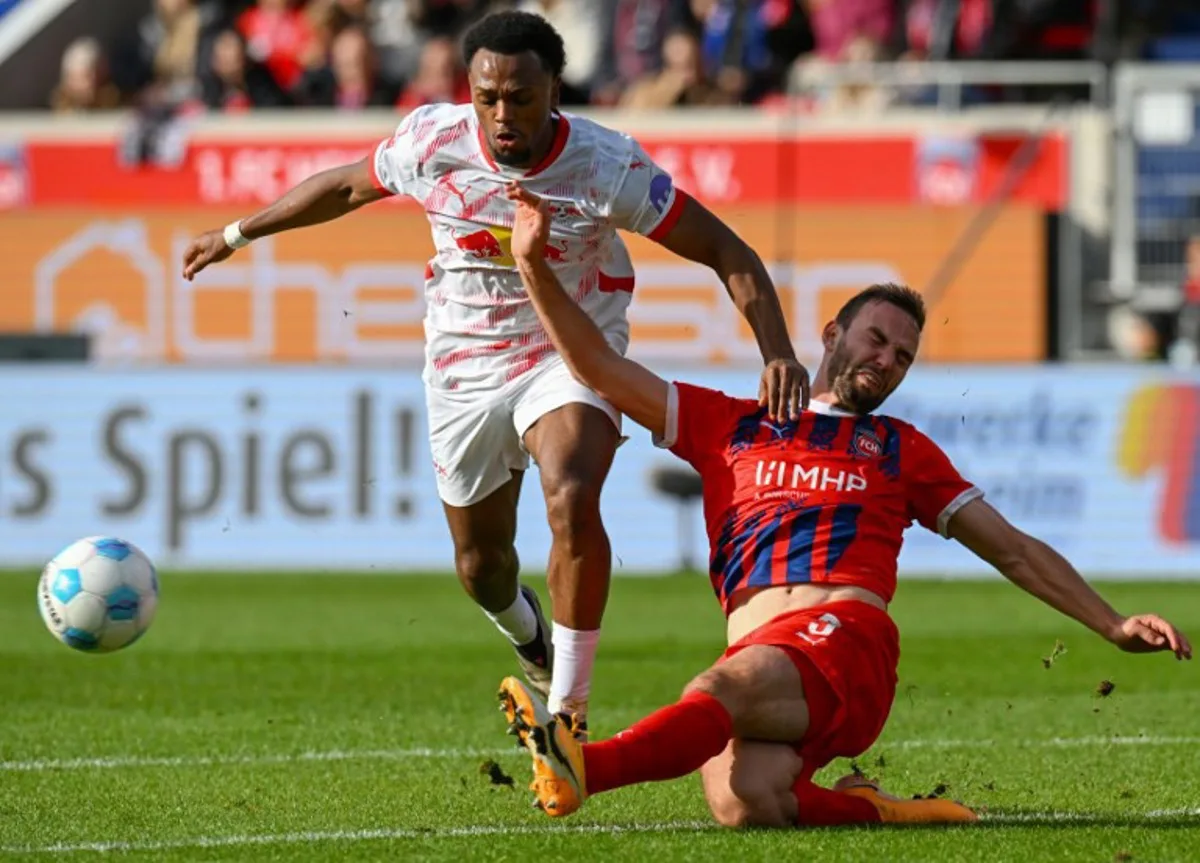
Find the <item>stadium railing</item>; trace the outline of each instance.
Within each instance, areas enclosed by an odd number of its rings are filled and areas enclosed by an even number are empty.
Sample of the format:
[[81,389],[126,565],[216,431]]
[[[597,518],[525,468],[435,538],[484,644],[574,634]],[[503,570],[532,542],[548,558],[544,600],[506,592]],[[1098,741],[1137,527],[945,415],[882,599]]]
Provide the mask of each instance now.
[[1193,237],[1200,241],[1200,99],[1200,67],[1195,64],[1131,64],[1118,67],[1114,77],[1113,123],[1114,127],[1112,230],[1110,250],[1111,276],[1106,286],[1109,299],[1148,312],[1169,312],[1180,306],[1182,284],[1187,279],[1186,246]]
[[[1102,106],[1108,101],[1110,75],[1104,64],[1092,62],[1007,61],[901,62],[825,64],[795,64],[788,83],[789,94],[796,96],[810,95],[832,87],[852,85],[883,88],[901,101],[912,101],[946,110],[957,110],[972,103],[1044,101],[1038,98],[1039,91],[1054,91],[1072,101]],[[1008,89],[1003,100],[994,99],[995,93]]]

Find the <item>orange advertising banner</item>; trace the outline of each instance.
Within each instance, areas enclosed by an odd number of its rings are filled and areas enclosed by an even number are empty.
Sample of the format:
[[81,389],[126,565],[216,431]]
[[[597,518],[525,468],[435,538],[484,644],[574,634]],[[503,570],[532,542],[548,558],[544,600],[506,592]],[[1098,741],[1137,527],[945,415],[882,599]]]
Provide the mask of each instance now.
[[[0,213],[5,252],[0,258],[0,330],[87,331],[93,335],[93,355],[100,361],[204,363],[310,362],[398,362],[415,366],[423,356],[423,272],[433,250],[425,216],[413,206],[369,209],[327,225],[260,240],[189,284],[180,277],[180,260],[191,235],[246,214],[239,210],[199,207],[113,211],[59,208]],[[785,204],[729,207],[718,211],[759,253],[773,273],[802,359],[820,356],[820,328],[852,292],[875,281],[900,281],[922,290],[977,212],[977,207],[867,206],[801,206]],[[1045,217],[1033,206],[1011,205],[1002,212],[931,309],[921,359],[938,362],[1026,362],[1044,359],[1046,338]],[[633,355],[649,361],[718,363],[758,360],[754,339],[711,271],[678,258],[647,240],[627,238],[638,269],[631,314]]]

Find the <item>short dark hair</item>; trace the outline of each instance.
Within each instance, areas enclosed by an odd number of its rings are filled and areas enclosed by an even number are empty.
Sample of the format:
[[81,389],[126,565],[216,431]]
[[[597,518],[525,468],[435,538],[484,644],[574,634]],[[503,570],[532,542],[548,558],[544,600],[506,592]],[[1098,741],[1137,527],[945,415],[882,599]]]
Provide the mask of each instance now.
[[566,61],[564,44],[561,36],[546,19],[536,14],[520,11],[503,11],[486,16],[469,29],[464,38],[463,49],[464,61],[468,67],[478,50],[486,50],[505,55],[517,55],[531,50],[538,56],[544,69],[554,77],[561,77]]
[[892,304],[912,317],[917,325],[919,332],[923,330],[926,319],[926,309],[922,295],[909,287],[894,283],[882,283],[872,285],[859,292],[843,305],[836,316],[836,323],[844,330],[848,329],[861,309],[874,302],[884,302]]

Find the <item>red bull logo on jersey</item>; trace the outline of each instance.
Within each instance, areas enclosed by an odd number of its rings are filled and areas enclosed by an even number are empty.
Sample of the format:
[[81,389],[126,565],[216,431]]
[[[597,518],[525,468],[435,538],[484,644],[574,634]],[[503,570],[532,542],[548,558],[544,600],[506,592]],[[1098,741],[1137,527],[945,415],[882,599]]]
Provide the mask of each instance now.
[[[487,227],[465,233],[451,227],[450,232],[456,246],[466,257],[477,260],[486,260],[502,266],[516,266],[511,251],[512,232],[509,228]],[[543,258],[552,264],[564,264],[568,262],[568,241],[564,239],[551,239],[544,245]]]
[[456,246],[465,256],[478,260],[488,260],[502,265],[513,266],[515,262],[511,254],[511,229],[490,227],[468,232],[461,232],[451,227],[450,231]]
[[868,487],[867,479],[859,473],[815,465],[807,466],[789,461],[760,459],[757,463],[755,477],[757,486],[771,486],[786,492],[844,492],[865,491]]

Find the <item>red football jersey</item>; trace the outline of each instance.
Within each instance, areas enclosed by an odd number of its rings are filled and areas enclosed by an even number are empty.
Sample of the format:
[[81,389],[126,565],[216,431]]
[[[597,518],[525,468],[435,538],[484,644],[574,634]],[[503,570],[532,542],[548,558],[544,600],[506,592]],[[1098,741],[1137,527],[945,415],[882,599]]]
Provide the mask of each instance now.
[[797,421],[776,424],[754,400],[733,398],[710,389],[675,382],[670,389],[665,440],[655,441],[694,466],[703,480],[704,510],[710,544],[710,579],[727,614],[734,594],[741,588],[804,583],[854,585],[869,589],[890,603],[896,589],[897,565],[903,534],[914,520],[945,537],[951,515],[983,492],[962,478],[943,451],[929,438],[905,422],[885,416],[849,414],[813,400]]

